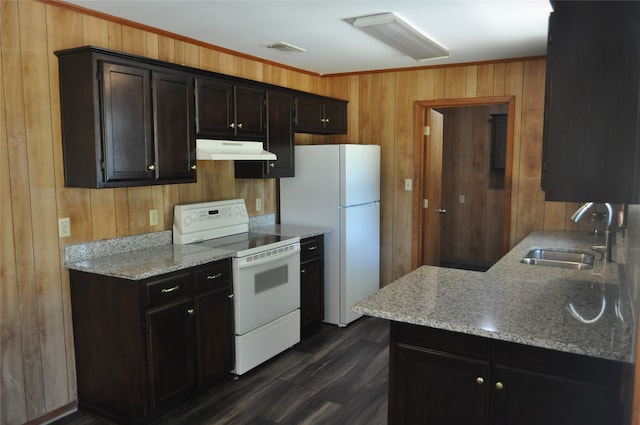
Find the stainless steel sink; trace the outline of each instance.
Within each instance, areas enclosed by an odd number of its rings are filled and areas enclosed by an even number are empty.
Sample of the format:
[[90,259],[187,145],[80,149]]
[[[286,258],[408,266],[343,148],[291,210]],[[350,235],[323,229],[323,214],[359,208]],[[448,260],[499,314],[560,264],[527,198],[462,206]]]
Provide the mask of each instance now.
[[582,270],[592,269],[595,258],[593,254],[587,253],[580,251],[571,250],[556,248],[532,248],[520,261],[525,264],[546,266]]

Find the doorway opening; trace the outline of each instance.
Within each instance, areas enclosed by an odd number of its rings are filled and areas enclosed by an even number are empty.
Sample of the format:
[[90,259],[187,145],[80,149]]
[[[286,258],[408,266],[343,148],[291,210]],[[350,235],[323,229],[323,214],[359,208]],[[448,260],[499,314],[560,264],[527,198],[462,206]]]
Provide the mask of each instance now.
[[513,135],[515,100],[513,96],[463,99],[451,99],[416,102],[415,111],[414,178],[415,184],[413,215],[414,233],[412,242],[413,266],[432,265],[455,267],[481,271],[485,270],[508,251],[510,230]]

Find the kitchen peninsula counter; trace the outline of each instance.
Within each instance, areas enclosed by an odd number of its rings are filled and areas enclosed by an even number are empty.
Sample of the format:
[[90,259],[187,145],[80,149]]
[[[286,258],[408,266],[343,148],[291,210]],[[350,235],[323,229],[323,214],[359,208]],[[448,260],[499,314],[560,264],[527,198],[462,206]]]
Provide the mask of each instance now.
[[616,361],[633,363],[633,321],[631,308],[624,280],[622,249],[616,250],[618,262],[604,263],[597,258],[592,270],[576,270],[523,264],[519,261],[532,248],[556,247],[589,251],[594,237],[585,232],[569,231],[536,231],[528,236],[485,273],[429,266],[422,266],[354,305],[353,310],[359,313],[400,322],[521,344]]

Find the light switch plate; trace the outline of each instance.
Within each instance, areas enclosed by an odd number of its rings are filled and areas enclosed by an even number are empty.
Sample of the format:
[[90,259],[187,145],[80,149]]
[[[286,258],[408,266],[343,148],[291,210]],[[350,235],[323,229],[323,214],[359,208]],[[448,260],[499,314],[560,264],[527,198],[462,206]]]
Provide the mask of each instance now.
[[412,179],[405,179],[404,182],[405,191],[412,191]]
[[262,199],[260,198],[256,198],[256,210],[257,212],[262,211],[263,206],[262,205]]

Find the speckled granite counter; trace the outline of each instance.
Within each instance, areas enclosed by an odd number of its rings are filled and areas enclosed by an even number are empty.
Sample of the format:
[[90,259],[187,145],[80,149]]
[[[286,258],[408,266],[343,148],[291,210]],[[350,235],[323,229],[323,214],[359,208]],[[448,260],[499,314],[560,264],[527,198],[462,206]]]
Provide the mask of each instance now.
[[[196,245],[172,245],[172,231],[163,231],[118,238],[68,245],[64,249],[64,264],[66,268],[103,275],[135,280],[143,279],[204,264],[233,256],[234,252],[230,250],[209,248]],[[273,224],[273,214],[252,219],[250,231],[260,233],[284,235],[303,238],[315,236],[326,233],[328,229],[304,226]]]
[[617,264],[597,261],[592,270],[571,270],[552,267],[525,265],[519,261],[531,247],[553,247],[578,248],[588,252],[593,238],[583,232],[542,231],[532,233],[485,273],[428,266],[423,266],[381,289],[376,293],[353,306],[354,311],[367,315],[403,322],[601,358],[627,362],[633,362],[633,319],[627,291]]
[[133,280],[139,280],[216,261],[233,256],[234,252],[229,250],[208,248],[194,245],[172,245],[172,231],[165,231],[105,240],[69,245],[65,246],[65,267],[69,269]]

